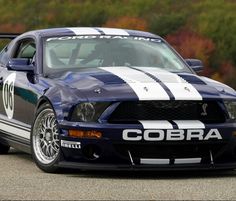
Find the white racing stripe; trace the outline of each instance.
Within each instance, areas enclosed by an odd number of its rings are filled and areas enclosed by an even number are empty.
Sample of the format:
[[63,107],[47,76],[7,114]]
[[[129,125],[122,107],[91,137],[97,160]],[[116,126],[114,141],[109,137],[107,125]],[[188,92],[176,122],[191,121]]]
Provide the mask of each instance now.
[[200,122],[202,121],[194,120],[174,120],[174,121],[177,125],[179,129],[204,129],[205,127],[204,123]]
[[[170,164],[170,159],[164,159],[148,158],[140,158],[140,164],[148,164],[152,165],[156,164],[159,165]],[[196,164],[201,163],[202,158],[178,158],[174,159],[174,164]]]
[[136,94],[138,96],[139,100],[170,100],[169,96],[159,83],[158,83],[153,79],[144,73],[133,69],[128,67],[100,67],[100,69],[107,71],[119,77],[127,83],[133,90]]
[[7,132],[9,132],[17,136],[19,136],[23,138],[30,139],[30,131],[26,131],[19,128],[17,128],[13,126],[8,125],[4,123],[0,122],[0,130]]
[[83,28],[67,28],[73,32],[77,35],[101,35],[100,32],[93,28],[85,28],[81,27]]
[[[139,121],[142,125],[144,129],[173,129],[173,126],[169,121],[165,120],[139,120]],[[179,129],[204,129],[205,127],[204,123],[198,120],[174,120],[174,121],[177,125]]]
[[201,162],[201,158],[177,158],[179,159],[175,159],[174,164],[191,164],[200,163]]
[[160,69],[156,68],[140,67],[135,67],[154,76],[159,79],[162,83],[166,85],[174,96],[175,98],[175,100],[202,100],[202,96],[200,94],[193,85],[189,83],[179,76],[177,74],[173,73]]
[[150,121],[146,120],[140,120],[139,122],[141,123],[144,129],[173,129],[173,127],[171,123],[167,121],[163,120]]
[[104,34],[109,35],[118,35],[125,36],[129,36],[128,32],[125,31],[125,30],[113,28],[99,28],[99,31],[100,29],[103,33],[104,31]]
[[22,128],[24,130],[29,130],[30,132],[30,128],[26,127],[28,126],[23,126],[13,122],[11,122],[7,120],[2,119],[2,115],[0,115],[1,116],[0,119],[0,123],[6,124],[12,126],[19,128]]
[[159,165],[164,164],[162,165],[166,164],[169,164],[170,163],[170,159],[162,159],[148,158],[140,158],[140,163],[143,164],[154,164],[152,165],[157,164]]
[[202,96],[199,93],[193,86],[193,85],[186,83],[166,83],[165,85],[168,87],[174,96],[175,98],[175,100],[202,100]]

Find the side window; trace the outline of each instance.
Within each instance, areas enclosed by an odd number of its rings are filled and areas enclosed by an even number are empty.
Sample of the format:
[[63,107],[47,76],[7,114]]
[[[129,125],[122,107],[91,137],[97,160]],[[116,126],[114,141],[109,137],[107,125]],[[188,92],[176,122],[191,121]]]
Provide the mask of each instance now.
[[0,53],[0,64],[1,66],[5,66],[7,63],[9,59],[9,57],[7,53],[7,47],[5,47]]
[[31,61],[32,61],[36,52],[36,46],[34,41],[32,40],[25,40],[20,43],[16,52],[14,58],[26,58],[30,60]]

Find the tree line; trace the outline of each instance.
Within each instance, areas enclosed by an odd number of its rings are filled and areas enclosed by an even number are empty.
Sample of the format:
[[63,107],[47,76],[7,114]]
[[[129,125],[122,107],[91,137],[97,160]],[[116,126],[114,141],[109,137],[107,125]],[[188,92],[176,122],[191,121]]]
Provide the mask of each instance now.
[[205,68],[203,75],[209,76],[215,79],[227,83],[236,89],[236,80],[234,77],[236,69],[236,0],[144,0],[49,0],[0,0],[0,32],[12,32],[19,33],[34,29],[69,26],[85,26],[108,27],[113,27],[135,29],[149,31],[161,36],[169,42],[185,58],[196,58],[200,59],[204,62]]

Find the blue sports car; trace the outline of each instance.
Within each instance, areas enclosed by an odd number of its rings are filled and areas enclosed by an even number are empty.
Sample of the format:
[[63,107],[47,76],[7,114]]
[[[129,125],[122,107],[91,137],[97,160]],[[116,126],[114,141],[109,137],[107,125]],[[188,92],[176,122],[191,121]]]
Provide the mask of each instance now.
[[0,153],[7,153],[11,146],[32,154],[34,160],[38,167],[46,172],[55,172],[64,167],[68,168],[114,170],[174,170],[197,169],[236,169],[236,94],[235,90],[221,83],[196,74],[204,68],[202,62],[196,59],[183,59],[165,40],[158,36],[150,33],[131,30],[107,28],[75,28],[58,28],[32,31],[16,36],[12,34],[0,34],[0,38],[9,38],[13,40],[0,52]]

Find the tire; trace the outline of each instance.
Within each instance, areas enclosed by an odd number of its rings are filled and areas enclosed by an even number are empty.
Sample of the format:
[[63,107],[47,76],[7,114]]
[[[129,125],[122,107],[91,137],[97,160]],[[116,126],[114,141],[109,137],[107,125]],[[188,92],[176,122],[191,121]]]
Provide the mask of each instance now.
[[0,154],[7,154],[9,152],[10,148],[10,146],[6,145],[4,145],[0,143]]
[[59,162],[60,155],[59,132],[58,125],[55,115],[55,114],[53,110],[49,104],[43,104],[39,109],[36,114],[36,117],[33,126],[31,130],[31,150],[32,156],[36,164],[39,168],[45,172],[50,173],[54,173],[59,171],[59,168],[55,165]]

